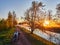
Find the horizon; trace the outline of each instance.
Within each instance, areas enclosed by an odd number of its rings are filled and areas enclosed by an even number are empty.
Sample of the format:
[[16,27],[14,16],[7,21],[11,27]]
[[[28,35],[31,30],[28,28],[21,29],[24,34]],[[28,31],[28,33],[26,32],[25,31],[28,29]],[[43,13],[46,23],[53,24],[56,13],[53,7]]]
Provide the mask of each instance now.
[[27,9],[31,7],[32,1],[36,1],[41,2],[47,6],[43,7],[46,9],[44,10],[52,10],[52,14],[54,15],[56,11],[56,7],[58,3],[59,5],[60,1],[60,0],[54,0],[56,1],[52,0],[0,0],[0,18],[2,18],[6,19],[8,15],[8,12],[11,11],[11,12],[15,11],[17,18],[20,18],[21,16],[24,17],[24,13]]

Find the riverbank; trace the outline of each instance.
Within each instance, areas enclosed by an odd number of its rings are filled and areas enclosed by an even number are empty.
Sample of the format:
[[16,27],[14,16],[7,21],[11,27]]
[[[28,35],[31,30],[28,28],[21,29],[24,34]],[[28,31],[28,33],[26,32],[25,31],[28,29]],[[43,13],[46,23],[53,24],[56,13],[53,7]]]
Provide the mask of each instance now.
[[26,29],[24,27],[22,31],[28,34],[30,38],[31,37],[32,37],[31,41],[32,40],[34,39],[38,41],[35,42],[34,40],[33,42],[37,43],[36,44],[36,45],[40,45],[38,44],[43,45],[55,45],[55,44],[43,38],[38,36],[35,34],[31,34],[29,33],[31,32]]

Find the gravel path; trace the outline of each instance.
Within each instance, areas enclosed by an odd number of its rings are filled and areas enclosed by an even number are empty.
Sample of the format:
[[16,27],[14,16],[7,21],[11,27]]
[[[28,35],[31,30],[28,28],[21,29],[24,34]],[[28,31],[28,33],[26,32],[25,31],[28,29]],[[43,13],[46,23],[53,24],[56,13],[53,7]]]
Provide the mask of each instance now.
[[17,37],[19,37],[17,41],[16,39],[16,42],[13,42],[12,45],[31,45],[31,44],[27,38],[26,38],[25,34],[21,31],[20,30],[20,35]]

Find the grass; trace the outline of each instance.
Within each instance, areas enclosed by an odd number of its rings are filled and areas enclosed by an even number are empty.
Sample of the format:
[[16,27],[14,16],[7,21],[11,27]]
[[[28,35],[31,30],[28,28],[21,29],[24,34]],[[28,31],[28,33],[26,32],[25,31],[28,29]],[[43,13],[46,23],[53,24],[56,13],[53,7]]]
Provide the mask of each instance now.
[[10,45],[10,43],[14,30],[14,28],[13,28],[11,29],[10,29],[3,31],[0,32],[0,45]]
[[23,29],[21,29],[23,33],[24,31],[24,33],[29,41],[30,41],[32,45],[48,45],[42,42],[43,41],[38,40],[32,36],[31,37],[30,33],[26,33],[24,30],[26,29],[22,28]]
[[[12,37],[14,32],[14,28],[10,29],[0,32],[0,45],[11,45],[11,44],[10,41],[11,43],[11,39]],[[23,31],[21,32],[24,32],[26,36],[29,41],[30,41],[32,45],[48,45],[42,42],[43,41],[38,40],[32,36],[28,33],[25,32],[26,30],[24,28],[20,29]],[[24,30],[25,30],[25,31],[24,31]]]
[[[44,39],[43,38],[38,36],[34,34],[30,34],[30,31],[29,31],[24,28],[21,29],[27,36],[26,36],[32,44],[33,45],[57,45],[53,43]],[[23,29],[24,30],[22,30],[22,29]]]

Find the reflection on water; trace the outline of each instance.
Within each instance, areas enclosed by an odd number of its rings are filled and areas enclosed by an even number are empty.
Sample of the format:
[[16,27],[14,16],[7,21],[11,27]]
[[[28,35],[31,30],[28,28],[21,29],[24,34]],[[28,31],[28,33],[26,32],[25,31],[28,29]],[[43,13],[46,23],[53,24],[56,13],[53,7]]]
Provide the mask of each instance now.
[[[33,33],[37,35],[43,37],[41,38],[45,38],[45,39],[50,41],[58,45],[60,44],[60,34],[59,33],[49,32],[51,31],[46,31],[44,32],[38,29],[35,29]],[[24,27],[27,29],[30,31],[32,30],[28,27]]]
[[45,39],[50,41],[56,44],[60,44],[60,34],[47,31],[43,32],[41,30],[37,29],[35,29],[34,34],[35,34],[42,37],[42,38],[46,38]]
[[[33,33],[45,39],[54,43],[58,45],[60,45],[60,34],[58,33],[51,32],[49,31],[43,31],[45,32],[41,31],[43,30],[35,29]],[[31,30],[31,28],[29,27],[21,26],[29,30],[30,32]]]

